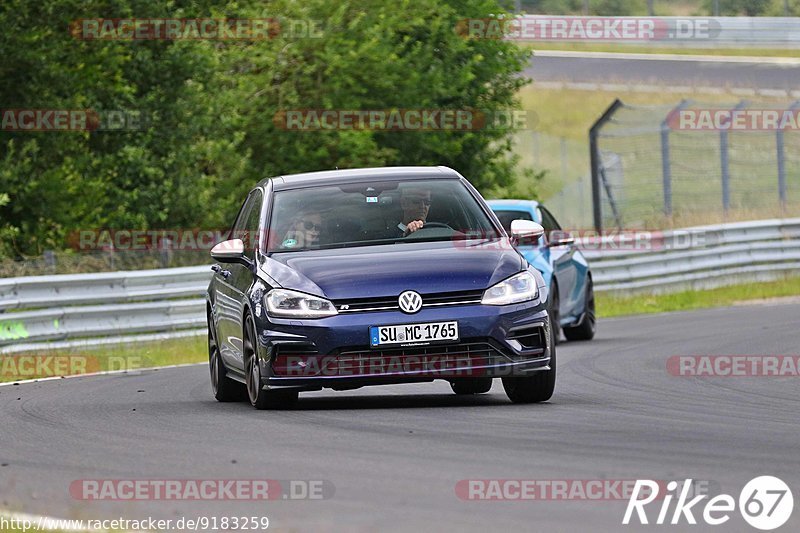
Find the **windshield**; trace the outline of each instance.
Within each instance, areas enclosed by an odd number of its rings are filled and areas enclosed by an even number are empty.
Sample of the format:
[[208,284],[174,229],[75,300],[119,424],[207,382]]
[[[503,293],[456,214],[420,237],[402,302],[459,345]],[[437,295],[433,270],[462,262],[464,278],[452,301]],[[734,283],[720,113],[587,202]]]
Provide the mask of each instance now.
[[477,201],[460,180],[428,180],[359,182],[352,184],[281,191],[274,194],[267,253],[399,243],[499,237],[490,220]]

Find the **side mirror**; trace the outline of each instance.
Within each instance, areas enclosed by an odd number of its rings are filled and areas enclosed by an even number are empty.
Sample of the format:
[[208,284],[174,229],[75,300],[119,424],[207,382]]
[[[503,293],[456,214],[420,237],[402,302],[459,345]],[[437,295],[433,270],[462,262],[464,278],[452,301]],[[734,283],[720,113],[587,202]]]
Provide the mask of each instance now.
[[211,250],[210,254],[213,259],[221,263],[239,263],[247,266],[251,266],[251,260],[244,255],[245,247],[242,239],[230,239],[216,244]]
[[518,244],[528,243],[532,244],[540,238],[544,233],[544,228],[538,223],[528,220],[517,219],[511,222],[511,235],[512,239],[516,240]]
[[569,245],[573,244],[575,241],[574,237],[568,232],[560,230],[555,230],[550,233],[549,239],[548,246],[553,247]]

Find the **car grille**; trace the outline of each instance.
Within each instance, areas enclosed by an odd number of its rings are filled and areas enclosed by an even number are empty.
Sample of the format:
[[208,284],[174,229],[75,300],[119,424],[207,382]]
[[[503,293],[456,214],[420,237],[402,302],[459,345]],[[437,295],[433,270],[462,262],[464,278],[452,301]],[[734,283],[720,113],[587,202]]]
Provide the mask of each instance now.
[[[363,312],[368,311],[384,311],[399,310],[398,296],[386,297],[333,300],[333,302],[339,313]],[[484,290],[474,290],[470,291],[463,291],[443,293],[426,294],[422,294],[423,307],[430,307],[479,303],[483,295]]]
[[524,350],[542,350],[546,348],[545,329],[542,324],[537,324],[533,326],[527,326],[523,328],[511,330],[507,337],[510,340],[515,340],[520,343],[520,344]]
[[282,341],[280,342],[274,343],[271,349],[272,351],[271,355],[274,357],[281,355],[315,354],[319,352],[313,343],[305,342]]
[[334,372],[338,375],[375,375],[392,374],[408,372],[435,374],[462,369],[458,372],[466,377],[476,372],[482,375],[480,368],[495,363],[497,359],[503,357],[503,353],[487,342],[461,342],[463,343],[417,347],[372,349],[360,349],[341,352],[329,362],[328,371]]
[[273,366],[277,375],[288,376],[340,376],[401,374],[406,372],[439,374],[448,371],[458,369],[458,376],[483,375],[481,367],[515,360],[514,356],[507,353],[486,340],[476,340],[469,342],[415,347],[372,349],[365,347],[355,347],[342,350],[336,355],[319,357],[297,358],[291,364],[280,357]]

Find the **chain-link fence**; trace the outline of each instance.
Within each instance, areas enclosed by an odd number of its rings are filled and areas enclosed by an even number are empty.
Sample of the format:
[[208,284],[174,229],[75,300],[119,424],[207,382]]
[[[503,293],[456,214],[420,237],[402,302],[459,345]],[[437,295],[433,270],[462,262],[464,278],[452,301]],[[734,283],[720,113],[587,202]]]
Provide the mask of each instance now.
[[[735,106],[684,101],[670,106],[631,106],[618,101],[595,127],[595,162],[592,179],[595,188],[593,221],[604,228],[621,227],[660,228],[779,216],[795,216],[800,213],[800,102],[777,105],[753,104],[743,100]],[[573,202],[580,203],[579,195],[573,195]]]
[[[672,105],[636,106],[618,102],[595,128],[595,142],[567,139],[532,130],[523,130],[516,135],[516,151],[521,157],[521,165],[547,171],[547,179],[535,185],[537,194],[556,215],[563,226],[572,229],[605,228],[627,228],[658,229],[764,218],[800,216],[800,102],[764,105],[742,101],[735,105],[713,105],[684,101]],[[0,277],[161,268],[207,264],[209,260],[208,250],[162,249],[46,253],[43,257],[0,260]],[[594,173],[588,155],[593,144],[596,157]]]
[[592,226],[592,204],[590,171],[588,155],[588,143],[584,140],[576,140],[563,138],[532,130],[517,132],[515,151],[521,158],[520,162],[522,166],[547,171],[546,178],[535,186],[538,198],[544,201],[557,216],[562,225],[572,228],[587,228]]

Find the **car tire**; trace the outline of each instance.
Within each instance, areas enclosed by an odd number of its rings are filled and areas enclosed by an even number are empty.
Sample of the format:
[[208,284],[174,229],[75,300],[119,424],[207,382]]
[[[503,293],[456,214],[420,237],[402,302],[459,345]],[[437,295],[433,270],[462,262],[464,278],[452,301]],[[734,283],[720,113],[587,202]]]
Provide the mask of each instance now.
[[559,305],[560,303],[557,283],[554,279],[551,283],[548,298],[548,314],[550,321],[550,327],[552,334],[552,341],[553,345],[559,344],[560,338],[560,322]]
[[549,365],[551,369],[544,371],[539,371],[530,376],[522,377],[506,377],[502,378],[503,387],[509,399],[514,403],[522,404],[543,402],[549,400],[552,396],[555,388],[556,374],[556,348],[551,339],[551,357]]
[[298,400],[298,392],[294,390],[265,390],[262,385],[261,365],[258,354],[251,339],[256,339],[250,316],[246,316],[245,321],[246,325],[244,342],[243,342],[245,366],[246,386],[248,398],[252,406],[259,410],[288,408]]
[[593,283],[590,277],[587,284],[586,292],[585,315],[583,320],[580,325],[573,327],[567,327],[563,328],[565,337],[570,341],[585,341],[590,340],[594,337],[596,330],[596,324],[595,301],[593,289]]
[[220,402],[232,402],[244,400],[245,392],[243,385],[227,376],[227,371],[221,358],[217,344],[212,333],[210,324],[209,322],[208,337],[209,364],[212,392],[216,400]]
[[454,393],[458,395],[470,395],[488,393],[492,386],[492,378],[462,378],[449,382]]

